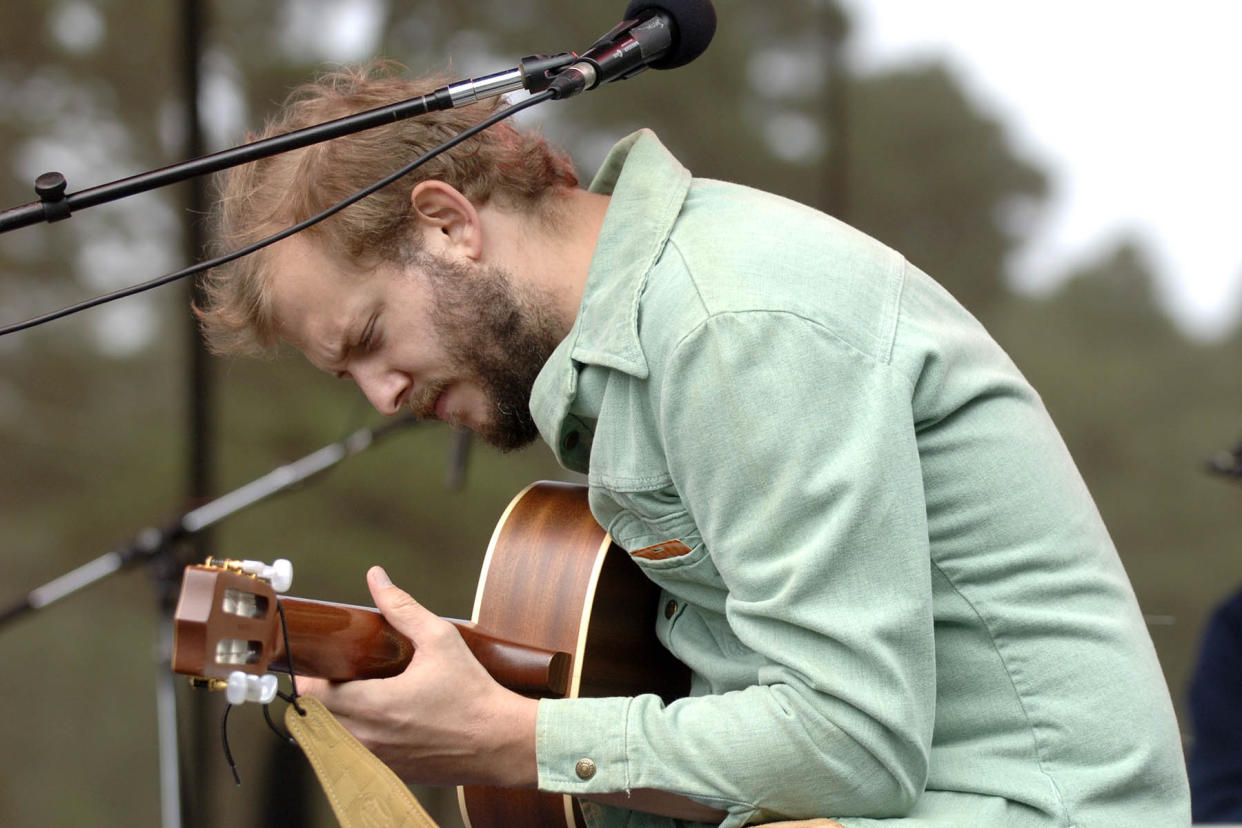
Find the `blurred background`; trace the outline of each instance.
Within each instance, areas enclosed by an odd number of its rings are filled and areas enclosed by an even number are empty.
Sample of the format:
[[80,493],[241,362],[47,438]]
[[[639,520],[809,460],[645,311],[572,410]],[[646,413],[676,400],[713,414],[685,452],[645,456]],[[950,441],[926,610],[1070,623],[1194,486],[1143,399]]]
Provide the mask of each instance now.
[[[1239,488],[1208,461],[1229,467],[1242,429],[1238,303],[1242,264],[1237,205],[1239,125],[1228,84],[1242,66],[1223,38],[1241,23],[1231,5],[1190,0],[1174,9],[1113,2],[1040,4],[1037,12],[974,0],[926,4],[854,0],[716,0],[720,28],[707,54],[676,72],[653,72],[521,116],[569,148],[588,181],[610,144],[637,127],[651,126],[696,175],[746,182],[823,208],[888,243],[943,283],[988,326],[1042,394],[1095,495],[1136,588],[1180,715],[1203,624],[1212,607],[1241,584]],[[240,142],[294,86],[331,65],[384,56],[462,78],[511,69],[524,54],[581,50],[619,20],[625,5],[528,0],[274,0],[268,4],[231,0],[0,0],[0,209],[32,201],[35,176],[58,169],[73,192]],[[379,420],[353,388],[312,371],[298,355],[246,362],[202,357],[188,311],[190,285],[180,283],[0,339],[0,606],[193,507]],[[144,564],[0,628],[0,825],[135,826],[161,821],[156,711],[164,574]],[[294,559],[296,595],[367,604],[363,571],[376,562],[439,614],[468,618],[484,546],[505,503],[530,480],[564,476],[542,447],[507,457],[473,446],[460,476],[454,434],[435,424],[399,432],[316,480],[228,519],[179,555]],[[181,268],[201,256],[202,186],[177,186],[0,236],[0,325]],[[223,699],[192,692],[177,680],[184,825],[334,825],[321,795],[253,709],[234,712],[229,731],[244,786],[233,787],[217,737]],[[456,821],[453,793],[427,791],[424,802],[446,826]]]

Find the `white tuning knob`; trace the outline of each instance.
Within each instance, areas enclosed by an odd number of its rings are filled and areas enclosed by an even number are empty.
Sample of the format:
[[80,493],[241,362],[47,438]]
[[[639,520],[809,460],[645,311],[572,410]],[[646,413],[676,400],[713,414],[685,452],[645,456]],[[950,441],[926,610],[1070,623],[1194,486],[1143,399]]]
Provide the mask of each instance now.
[[275,698],[279,681],[275,675],[269,674],[258,676],[247,674],[240,671],[233,671],[227,680],[226,695],[228,702],[233,705],[239,705],[247,701],[268,704]]
[[292,586],[293,572],[292,563],[286,559],[278,559],[270,566],[260,561],[246,560],[241,562],[242,570],[247,573],[263,579],[269,582],[276,593],[285,593]]
[[278,593],[285,593],[291,588],[293,577],[293,569],[291,561],[287,559],[276,559],[271,566],[266,568],[260,577],[262,577],[270,582],[274,591]]

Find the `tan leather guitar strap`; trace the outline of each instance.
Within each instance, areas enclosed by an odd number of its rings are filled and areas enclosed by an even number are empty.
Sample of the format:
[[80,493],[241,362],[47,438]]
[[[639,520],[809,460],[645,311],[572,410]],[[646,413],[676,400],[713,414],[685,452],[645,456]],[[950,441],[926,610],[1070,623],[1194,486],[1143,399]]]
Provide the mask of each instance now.
[[310,761],[342,828],[394,828],[408,826],[423,828],[437,828],[436,824],[425,811],[405,784],[385,765],[350,734],[319,701],[301,695],[297,701],[307,715],[300,715],[292,704],[285,710],[285,724]]

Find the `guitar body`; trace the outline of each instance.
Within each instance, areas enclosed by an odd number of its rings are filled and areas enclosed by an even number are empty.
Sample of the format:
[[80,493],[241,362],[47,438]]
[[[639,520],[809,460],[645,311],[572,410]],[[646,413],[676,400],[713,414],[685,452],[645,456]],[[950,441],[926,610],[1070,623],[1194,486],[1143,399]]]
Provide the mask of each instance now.
[[[629,696],[653,691],[670,701],[689,692],[689,672],[662,647],[653,634],[659,591],[595,521],[590,512],[585,487],[539,481],[516,496],[497,524],[482,568],[472,619],[477,628],[526,646],[573,654],[566,697]],[[458,789],[462,816],[468,828],[539,828],[543,826],[583,826],[582,818],[572,797],[535,791],[473,786]]]

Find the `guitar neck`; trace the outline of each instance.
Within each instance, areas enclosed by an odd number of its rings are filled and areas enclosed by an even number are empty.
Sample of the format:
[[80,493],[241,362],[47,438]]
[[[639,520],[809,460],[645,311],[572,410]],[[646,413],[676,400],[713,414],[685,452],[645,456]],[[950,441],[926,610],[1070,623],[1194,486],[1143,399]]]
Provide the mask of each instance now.
[[[289,642],[287,651],[283,635],[278,636],[273,652],[272,669],[289,672],[291,651],[293,673],[341,681],[390,677],[403,671],[413,658],[414,648],[409,639],[392,627],[377,609],[307,599],[283,598],[280,602],[284,609]],[[556,652],[501,639],[479,630],[472,622],[448,619],[453,623],[474,655],[497,681],[516,692],[537,696],[564,695],[569,681],[571,656],[564,652]]]

